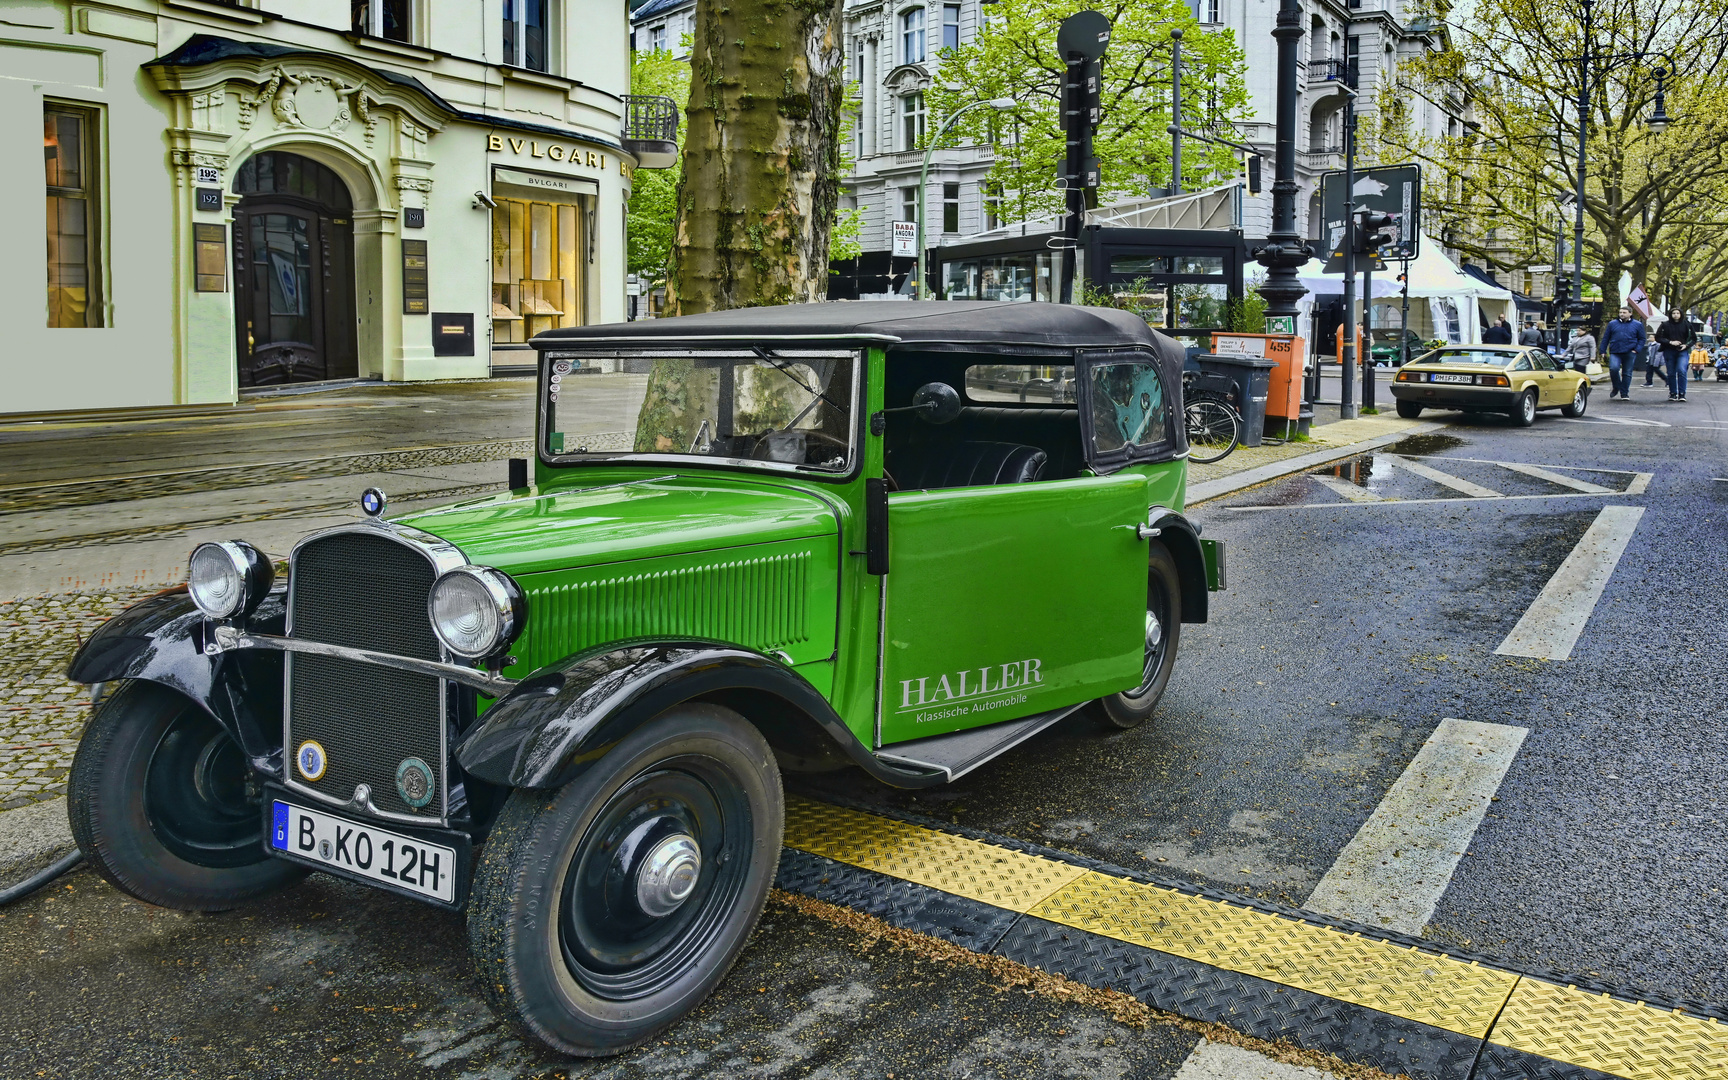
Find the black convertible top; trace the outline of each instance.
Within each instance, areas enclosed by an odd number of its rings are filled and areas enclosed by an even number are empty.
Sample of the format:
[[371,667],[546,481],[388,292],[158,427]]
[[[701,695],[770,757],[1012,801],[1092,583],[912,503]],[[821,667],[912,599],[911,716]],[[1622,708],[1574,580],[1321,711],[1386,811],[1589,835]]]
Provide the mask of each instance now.
[[1052,303],[972,301],[841,301],[738,309],[679,317],[555,329],[536,335],[532,343],[542,350],[602,343],[617,345],[686,343],[692,345],[805,342],[874,344],[925,351],[968,352],[977,350],[1024,355],[1068,354],[1077,348],[1147,348],[1179,363],[1183,352],[1175,342],[1151,329],[1143,319],[1127,311]]

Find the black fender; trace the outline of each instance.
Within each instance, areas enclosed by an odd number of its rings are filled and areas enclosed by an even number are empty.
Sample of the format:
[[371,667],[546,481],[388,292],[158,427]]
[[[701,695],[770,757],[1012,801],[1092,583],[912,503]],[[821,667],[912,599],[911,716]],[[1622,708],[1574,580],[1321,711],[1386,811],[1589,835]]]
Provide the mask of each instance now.
[[674,706],[695,699],[728,705],[755,724],[778,754],[808,761],[834,760],[837,751],[882,781],[901,787],[921,787],[942,782],[942,775],[882,763],[857,739],[820,692],[796,672],[765,655],[725,642],[686,640],[617,643],[588,650],[533,672],[487,710],[478,724],[454,746],[457,762],[466,773],[485,782],[513,788],[558,788],[576,777],[629,733]]
[[1200,528],[1184,516],[1166,507],[1153,506],[1149,516],[1149,525],[1161,531],[1155,542],[1161,542],[1171,555],[1177,567],[1182,602],[1181,621],[1185,623],[1204,623],[1208,621],[1209,595],[1205,562],[1199,538]]
[[[283,654],[264,650],[234,650],[206,656],[204,647],[214,625],[193,604],[183,586],[145,599],[110,619],[79,649],[68,666],[67,677],[82,684],[134,679],[154,682],[173,689],[200,705],[235,739],[256,769],[279,769],[283,682]],[[285,622],[285,589],[269,594],[247,620],[247,629],[281,635]]]

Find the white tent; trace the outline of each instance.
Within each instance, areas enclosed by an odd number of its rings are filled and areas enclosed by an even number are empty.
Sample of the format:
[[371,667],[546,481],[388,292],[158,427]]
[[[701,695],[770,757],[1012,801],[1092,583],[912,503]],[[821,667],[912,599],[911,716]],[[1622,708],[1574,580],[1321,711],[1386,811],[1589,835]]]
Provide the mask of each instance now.
[[[1459,343],[1476,343],[1480,339],[1479,305],[1484,301],[1509,312],[1513,297],[1509,290],[1483,282],[1468,274],[1446,257],[1437,241],[1424,236],[1418,257],[1408,264],[1409,296],[1422,304],[1413,304],[1412,328],[1425,338],[1437,338]],[[1299,331],[1312,345],[1311,314],[1315,296],[1339,296],[1343,291],[1343,275],[1323,273],[1324,261],[1316,257],[1298,269],[1298,277],[1310,294],[1299,301]],[[1388,262],[1386,271],[1372,275],[1374,299],[1401,297],[1403,285],[1397,279],[1405,264]],[[1381,313],[1396,309],[1396,305],[1375,304],[1376,325],[1390,325]]]

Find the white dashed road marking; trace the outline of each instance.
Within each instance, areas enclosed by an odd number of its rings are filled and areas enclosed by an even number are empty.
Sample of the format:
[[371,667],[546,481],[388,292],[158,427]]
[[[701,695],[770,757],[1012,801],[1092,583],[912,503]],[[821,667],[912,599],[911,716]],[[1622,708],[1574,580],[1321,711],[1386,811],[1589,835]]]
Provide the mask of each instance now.
[[1397,467],[1406,470],[1440,485],[1459,491],[1474,498],[1503,498],[1503,493],[1448,474],[1411,458],[1389,454],[1383,456]]
[[1428,923],[1527,732],[1525,728],[1444,718],[1303,905],[1310,910],[1416,936]]
[[1567,660],[1630,541],[1644,510],[1639,507],[1605,506],[1501,645],[1495,650],[1497,654],[1553,660]]
[[1613,493],[1613,489],[1576,478],[1567,476],[1539,466],[1519,463],[1500,463],[1502,467],[1552,483],[1587,493],[1600,494]]
[[1348,500],[1355,502],[1381,502],[1386,501],[1381,497],[1370,493],[1364,488],[1340,477],[1327,475],[1315,475],[1314,479],[1333,492]]
[[1660,421],[1636,418],[1600,416],[1589,416],[1580,418],[1570,418],[1560,417],[1554,418],[1557,422],[1574,423],[1597,424],[1601,423],[1635,426],[1670,427],[1668,423]]
[[1335,1073],[1312,1068],[1279,1062],[1256,1052],[1222,1043],[1214,1043],[1203,1039],[1174,1075],[1173,1080],[1334,1080]]

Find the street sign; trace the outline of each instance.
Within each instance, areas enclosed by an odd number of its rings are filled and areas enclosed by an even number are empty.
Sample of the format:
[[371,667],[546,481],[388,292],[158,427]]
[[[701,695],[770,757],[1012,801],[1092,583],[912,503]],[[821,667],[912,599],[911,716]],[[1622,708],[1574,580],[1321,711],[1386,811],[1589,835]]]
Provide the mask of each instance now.
[[[1421,171],[1418,164],[1402,165],[1364,168],[1356,171],[1353,199],[1356,210],[1367,209],[1397,216],[1398,235],[1395,243],[1381,249],[1372,269],[1385,270],[1384,259],[1415,259],[1420,249]],[[1344,263],[1342,247],[1345,233],[1343,171],[1330,171],[1322,175],[1322,213],[1328,252],[1325,273],[1342,272]]]
[[915,222],[895,221],[892,225],[892,246],[891,257],[917,258],[917,226]]

